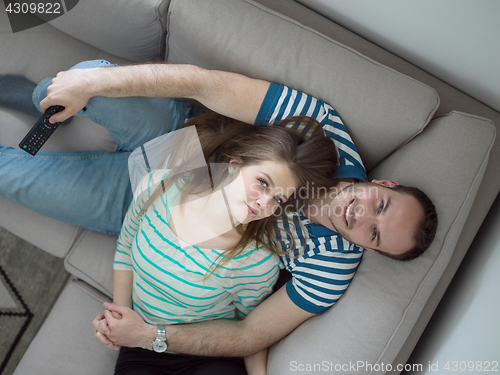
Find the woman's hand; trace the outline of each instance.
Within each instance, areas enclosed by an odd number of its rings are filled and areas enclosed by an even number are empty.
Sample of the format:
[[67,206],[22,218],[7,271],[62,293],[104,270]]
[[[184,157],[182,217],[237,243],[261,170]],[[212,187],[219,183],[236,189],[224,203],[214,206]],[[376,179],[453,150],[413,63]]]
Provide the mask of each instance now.
[[266,348],[252,355],[244,357],[245,368],[246,368],[248,375],[267,375],[267,363],[268,349]]
[[[102,342],[109,346],[108,340],[115,346],[139,347],[151,349],[151,344],[156,338],[157,334],[157,330],[156,326],[148,324],[143,320],[141,316],[131,309],[127,307],[121,306],[114,303],[104,303],[105,311],[93,321],[94,328],[101,332],[106,336],[104,341],[98,338],[102,335],[98,334],[97,338]],[[98,323],[94,326],[94,322]]]
[[[104,314],[100,314],[93,320],[92,325],[94,329],[94,337],[109,348],[115,350],[119,350],[119,346],[114,344],[113,342],[109,340],[106,334],[110,333],[108,325]],[[116,316],[117,320],[119,318],[118,313]]]

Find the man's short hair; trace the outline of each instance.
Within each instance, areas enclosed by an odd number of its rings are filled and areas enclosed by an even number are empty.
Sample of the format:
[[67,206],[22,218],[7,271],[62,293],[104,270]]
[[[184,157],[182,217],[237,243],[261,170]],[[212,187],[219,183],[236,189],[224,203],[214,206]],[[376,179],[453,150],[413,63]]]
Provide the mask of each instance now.
[[412,260],[420,256],[429,248],[435,237],[437,229],[438,221],[437,213],[434,205],[428,196],[418,188],[399,185],[397,185],[390,188],[393,190],[413,197],[420,203],[424,213],[424,217],[417,228],[414,238],[415,240],[415,246],[403,254],[395,255],[381,251],[377,251],[381,254],[397,260],[404,261]]

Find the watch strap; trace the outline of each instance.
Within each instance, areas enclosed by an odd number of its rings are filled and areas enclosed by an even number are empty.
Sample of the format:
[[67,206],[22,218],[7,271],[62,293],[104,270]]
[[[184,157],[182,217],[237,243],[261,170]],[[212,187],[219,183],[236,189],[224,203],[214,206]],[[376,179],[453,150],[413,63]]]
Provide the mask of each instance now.
[[167,349],[166,334],[165,329],[165,325],[157,325],[157,336],[155,340],[151,343],[151,348],[156,352],[161,353],[166,351]]

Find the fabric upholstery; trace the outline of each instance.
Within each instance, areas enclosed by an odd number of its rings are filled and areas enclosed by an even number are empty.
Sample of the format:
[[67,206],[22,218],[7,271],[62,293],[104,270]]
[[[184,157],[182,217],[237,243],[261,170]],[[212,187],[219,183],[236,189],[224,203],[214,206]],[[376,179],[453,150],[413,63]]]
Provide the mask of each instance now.
[[[34,28],[12,34],[6,12],[0,12],[0,58],[0,74],[17,74],[22,75],[37,83],[45,78],[54,76],[60,71],[65,70],[84,60],[104,59],[120,65],[131,61],[112,54],[107,50],[102,50],[58,30],[49,24],[43,24]],[[61,21],[78,9],[76,8],[60,19]],[[80,1],[84,5],[87,1]],[[81,37],[87,34],[82,32]]]
[[[233,71],[283,84],[307,93],[330,104],[335,108],[349,130],[368,170],[377,164],[391,151],[405,143],[421,131],[432,117],[439,104],[439,98],[433,89],[382,65],[337,42],[295,22],[252,1],[214,0],[206,3],[193,0],[172,0],[170,7],[167,40],[167,59],[171,62],[191,63],[214,69]],[[380,146],[375,149],[372,144]]]
[[11,202],[0,196],[0,204],[2,215],[0,215],[0,226],[6,229],[41,249],[53,255],[61,258],[65,257],[67,253],[83,229],[71,224],[62,222],[52,219]]
[[99,375],[112,374],[116,360],[118,356],[118,352],[107,348],[95,339],[91,322],[99,314],[103,313],[104,309],[102,303],[108,299],[79,280],[71,280],[63,290],[51,313],[28,348],[23,358],[13,374],[20,375],[30,374],[45,375],[63,374],[84,375]]
[[[85,0],[79,1],[77,5],[65,15],[50,22],[50,24],[67,34],[107,52],[134,61],[149,61],[163,59],[166,17],[166,12],[170,0],[138,0],[116,1]],[[120,17],[115,16],[119,13]]]
[[105,295],[112,297],[113,289],[113,263],[116,247],[116,243],[117,237],[92,231],[84,230],[83,232],[74,243],[65,259],[65,267],[69,272],[87,283],[98,290]]

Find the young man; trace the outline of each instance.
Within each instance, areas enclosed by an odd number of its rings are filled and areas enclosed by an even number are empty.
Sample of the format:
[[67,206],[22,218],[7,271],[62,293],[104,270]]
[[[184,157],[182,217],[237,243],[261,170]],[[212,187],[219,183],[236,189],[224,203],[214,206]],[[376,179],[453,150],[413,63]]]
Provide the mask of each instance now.
[[[332,107],[314,98],[286,87],[232,73],[213,71],[187,65],[151,64],[142,65],[61,72],[49,87],[47,96],[40,104],[43,111],[52,105],[63,105],[65,110],[53,116],[50,121],[63,121],[84,108],[92,97],[150,97],[195,99],[213,111],[256,125],[268,124],[293,115],[307,115],[315,118],[322,124],[326,134],[334,139],[339,153],[340,164],[336,176],[336,186],[316,197],[311,197],[302,211],[293,215],[304,225],[290,225],[291,221],[282,224],[294,238],[279,237],[283,250],[291,250],[291,255],[281,257],[292,277],[290,281],[255,309],[243,321],[209,321],[191,324],[165,326],[168,350],[187,354],[213,356],[246,356],[267,347],[289,333],[304,321],[317,314],[323,313],[337,301],[350,283],[366,248],[398,259],[409,260],[421,254],[432,242],[437,223],[434,207],[425,195],[416,189],[401,187],[395,182],[386,180],[368,182],[361,159],[346,129]],[[157,327],[147,325],[133,310],[110,303],[103,314],[93,321],[97,339],[116,350],[120,346],[151,348],[151,342],[157,338]]]

